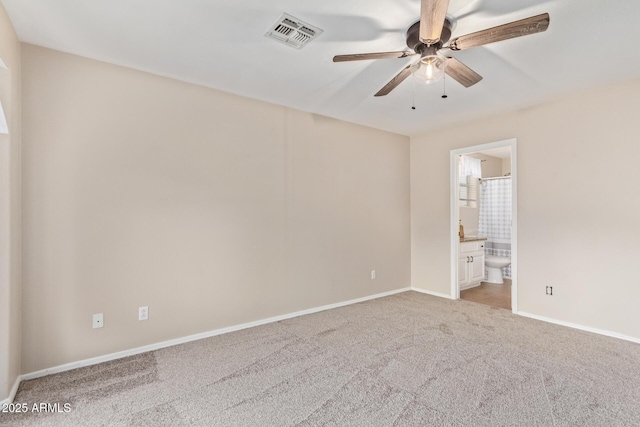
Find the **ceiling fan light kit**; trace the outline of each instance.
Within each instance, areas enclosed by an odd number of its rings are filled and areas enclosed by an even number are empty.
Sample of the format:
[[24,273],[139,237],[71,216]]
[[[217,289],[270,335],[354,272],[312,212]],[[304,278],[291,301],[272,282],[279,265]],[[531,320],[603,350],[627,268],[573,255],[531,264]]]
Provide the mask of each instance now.
[[412,73],[414,79],[419,83],[428,84],[438,81],[444,76],[445,68],[445,58],[436,54],[434,55],[428,55],[424,56],[417,62],[414,65]]
[[386,95],[401,83],[411,74],[417,82],[428,84],[441,79],[445,74],[452,78],[465,87],[469,87],[483,80],[481,76],[456,58],[441,54],[440,50],[445,49],[456,51],[487,44],[546,31],[549,25],[550,19],[549,14],[545,13],[465,35],[457,37],[449,41],[452,34],[452,24],[446,16],[450,0],[422,0],[420,19],[409,28],[406,35],[406,41],[409,51],[402,51],[338,55],[333,58],[333,62],[391,58],[403,58],[420,54],[420,59],[408,65],[375,94],[376,97]]

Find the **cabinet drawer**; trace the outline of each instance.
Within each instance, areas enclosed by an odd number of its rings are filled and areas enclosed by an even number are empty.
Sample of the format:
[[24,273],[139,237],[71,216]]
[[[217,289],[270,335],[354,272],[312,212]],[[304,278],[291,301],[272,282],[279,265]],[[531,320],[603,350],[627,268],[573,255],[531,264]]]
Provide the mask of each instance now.
[[461,242],[460,245],[459,249],[460,253],[466,253],[470,252],[483,251],[484,249],[484,241],[473,241],[469,242]]

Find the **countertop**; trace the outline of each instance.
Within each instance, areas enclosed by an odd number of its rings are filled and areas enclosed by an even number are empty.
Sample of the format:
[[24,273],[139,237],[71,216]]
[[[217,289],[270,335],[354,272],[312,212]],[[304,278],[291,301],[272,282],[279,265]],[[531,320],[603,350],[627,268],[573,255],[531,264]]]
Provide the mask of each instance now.
[[481,241],[486,240],[488,239],[486,237],[470,236],[466,236],[462,238],[460,238],[460,242]]

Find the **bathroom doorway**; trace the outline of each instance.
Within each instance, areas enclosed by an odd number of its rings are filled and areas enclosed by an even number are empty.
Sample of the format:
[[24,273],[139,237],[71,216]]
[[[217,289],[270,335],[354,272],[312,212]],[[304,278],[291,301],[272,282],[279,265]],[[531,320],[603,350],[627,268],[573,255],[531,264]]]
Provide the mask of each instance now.
[[516,139],[511,139],[451,151],[451,176],[450,180],[451,218],[451,290],[453,299],[462,299],[510,310],[517,314],[517,196]]

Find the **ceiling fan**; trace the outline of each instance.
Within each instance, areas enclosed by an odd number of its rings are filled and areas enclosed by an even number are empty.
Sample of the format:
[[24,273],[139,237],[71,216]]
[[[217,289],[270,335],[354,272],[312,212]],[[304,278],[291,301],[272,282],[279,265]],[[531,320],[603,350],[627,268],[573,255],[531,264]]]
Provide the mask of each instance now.
[[456,51],[522,36],[543,32],[548,28],[550,19],[549,14],[545,13],[465,35],[450,40],[452,28],[452,24],[446,15],[450,0],[421,0],[421,11],[420,20],[412,25],[407,31],[406,44],[410,50],[386,52],[338,55],[333,57],[333,62],[339,62],[391,58],[403,58],[411,56],[420,55],[420,59],[408,65],[387,83],[375,96],[383,96],[388,94],[411,74],[419,81],[427,83],[439,80],[445,73],[467,88],[481,81],[483,77],[458,60],[450,56],[444,56],[438,52],[442,49]]

